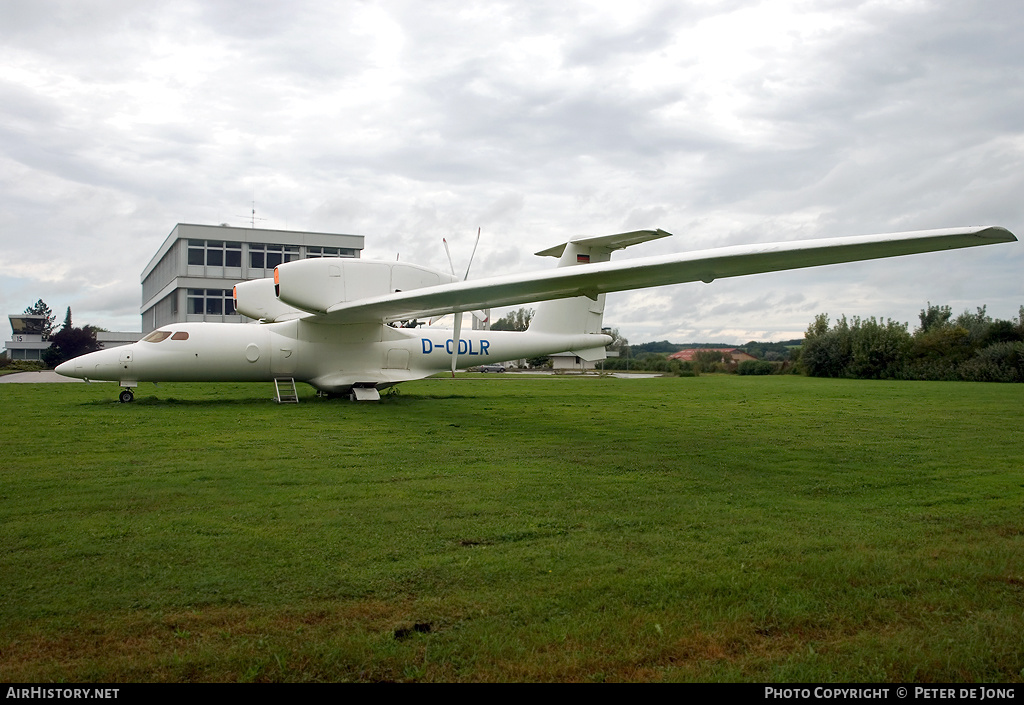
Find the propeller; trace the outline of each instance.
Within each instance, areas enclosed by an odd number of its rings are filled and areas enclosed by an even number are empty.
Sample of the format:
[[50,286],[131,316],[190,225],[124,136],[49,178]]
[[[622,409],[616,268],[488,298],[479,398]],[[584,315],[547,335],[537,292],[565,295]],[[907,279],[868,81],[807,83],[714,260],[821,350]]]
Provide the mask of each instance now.
[[[454,317],[453,342],[452,363],[451,369],[452,375],[454,378],[457,364],[460,336],[463,312],[455,312]],[[481,236],[482,229],[478,227],[478,233],[465,273],[462,278],[463,281],[467,280],[478,246]],[[453,262],[447,240],[443,237],[443,242],[452,275],[456,276]],[[482,312],[473,311],[472,313],[478,320],[485,321],[488,319]]]

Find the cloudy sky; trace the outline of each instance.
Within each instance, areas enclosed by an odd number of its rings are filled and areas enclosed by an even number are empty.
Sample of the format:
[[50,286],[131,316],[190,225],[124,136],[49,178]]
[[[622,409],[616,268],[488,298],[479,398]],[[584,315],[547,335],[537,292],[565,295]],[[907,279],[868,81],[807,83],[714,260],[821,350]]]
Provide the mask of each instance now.
[[[736,244],[986,224],[1024,231],[1024,5],[1017,0],[966,3],[934,0],[477,2],[458,1],[312,2],[84,0],[5,0],[0,5],[0,302],[4,313],[18,313],[42,297],[59,317],[70,304],[76,323],[138,331],[141,271],[177,222],[246,226],[254,203],[259,227],[365,234],[366,256],[447,268],[441,237],[449,239],[457,266],[465,266],[478,226],[484,230],[472,277],[552,267],[531,253],[574,237],[659,227],[676,235],[617,254],[632,257]],[[817,313],[888,317],[914,324],[927,301],[1013,318],[1024,303],[1024,243],[611,295],[605,320],[635,342],[655,340],[741,342],[799,337]]]

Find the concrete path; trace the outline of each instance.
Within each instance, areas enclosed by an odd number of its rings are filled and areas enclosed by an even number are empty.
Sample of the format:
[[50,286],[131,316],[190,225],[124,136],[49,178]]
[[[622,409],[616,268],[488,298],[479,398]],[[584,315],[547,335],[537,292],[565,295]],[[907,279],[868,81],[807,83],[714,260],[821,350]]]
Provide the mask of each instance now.
[[0,376],[0,383],[65,383],[80,382],[84,383],[84,380],[70,378],[59,375],[54,371],[49,370],[16,373]]

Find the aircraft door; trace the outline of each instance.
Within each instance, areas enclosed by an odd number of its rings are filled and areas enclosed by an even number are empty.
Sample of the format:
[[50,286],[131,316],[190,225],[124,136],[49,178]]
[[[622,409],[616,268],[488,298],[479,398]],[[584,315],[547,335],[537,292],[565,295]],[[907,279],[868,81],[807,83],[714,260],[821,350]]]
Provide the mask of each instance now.
[[276,376],[293,375],[296,369],[297,357],[298,357],[294,341],[282,338],[279,338],[273,348],[272,352],[271,373]]
[[[298,342],[294,335],[282,335],[276,332],[271,334],[270,346],[271,350],[271,374],[275,376],[293,376],[297,368],[298,352]],[[294,322],[287,330],[294,333]]]

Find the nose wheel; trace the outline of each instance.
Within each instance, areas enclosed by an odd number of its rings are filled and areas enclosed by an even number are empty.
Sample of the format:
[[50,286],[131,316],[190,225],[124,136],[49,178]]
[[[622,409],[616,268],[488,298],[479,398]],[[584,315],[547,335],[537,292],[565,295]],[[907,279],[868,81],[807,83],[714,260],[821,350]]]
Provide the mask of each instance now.
[[132,391],[129,387],[121,391],[119,395],[119,401],[122,403],[128,403],[134,401],[134,396]]

